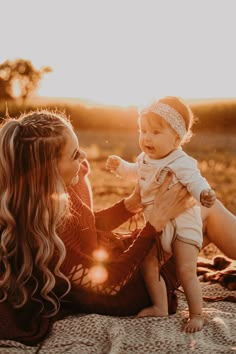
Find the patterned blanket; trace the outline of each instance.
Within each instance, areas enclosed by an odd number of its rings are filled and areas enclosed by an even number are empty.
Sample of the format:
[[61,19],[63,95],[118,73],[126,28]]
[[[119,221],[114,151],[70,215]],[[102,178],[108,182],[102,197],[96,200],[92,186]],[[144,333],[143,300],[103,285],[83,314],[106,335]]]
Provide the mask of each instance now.
[[236,282],[235,272],[236,268],[236,262],[230,263],[220,270],[215,268],[214,261],[200,259],[198,271],[200,275],[204,298],[204,305],[203,312],[205,323],[203,331],[192,334],[181,333],[181,325],[187,317],[187,305],[184,294],[181,290],[177,292],[179,304],[177,313],[166,318],[144,318],[136,319],[132,317],[116,317],[96,315],[74,315],[55,323],[52,331],[48,338],[38,346],[32,347],[26,346],[17,342],[0,340],[0,354],[27,353],[52,354],[77,353],[86,354],[145,354],[159,353],[163,354],[178,353],[202,353],[207,354],[236,353],[236,304],[234,300],[236,296],[236,287],[230,291],[223,282],[217,280],[216,273],[221,280],[230,274],[231,284]]

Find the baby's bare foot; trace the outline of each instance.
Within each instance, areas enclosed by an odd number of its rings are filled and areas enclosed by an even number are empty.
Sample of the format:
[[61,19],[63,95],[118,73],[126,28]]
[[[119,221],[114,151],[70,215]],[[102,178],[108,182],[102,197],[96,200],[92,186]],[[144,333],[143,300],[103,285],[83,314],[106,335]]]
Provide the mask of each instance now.
[[204,323],[204,321],[201,315],[191,315],[186,324],[182,327],[182,331],[188,333],[193,333],[199,331],[201,331],[203,327]]
[[168,316],[168,312],[162,310],[155,306],[151,306],[146,308],[145,308],[138,313],[136,317],[166,317]]

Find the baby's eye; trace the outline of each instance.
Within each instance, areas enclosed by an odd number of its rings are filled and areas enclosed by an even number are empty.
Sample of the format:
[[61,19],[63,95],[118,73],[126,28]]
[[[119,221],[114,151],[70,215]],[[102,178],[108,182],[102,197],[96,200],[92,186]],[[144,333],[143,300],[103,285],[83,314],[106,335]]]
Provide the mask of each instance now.
[[155,135],[160,133],[160,131],[156,129],[154,130],[153,131],[154,136]]

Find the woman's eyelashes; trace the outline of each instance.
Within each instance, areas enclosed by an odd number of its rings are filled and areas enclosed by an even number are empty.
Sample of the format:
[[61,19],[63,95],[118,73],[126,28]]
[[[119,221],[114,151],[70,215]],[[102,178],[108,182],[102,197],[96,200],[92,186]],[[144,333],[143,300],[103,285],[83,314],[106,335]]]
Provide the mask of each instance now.
[[79,159],[81,155],[81,154],[80,150],[77,150],[74,155],[73,158],[75,160]]

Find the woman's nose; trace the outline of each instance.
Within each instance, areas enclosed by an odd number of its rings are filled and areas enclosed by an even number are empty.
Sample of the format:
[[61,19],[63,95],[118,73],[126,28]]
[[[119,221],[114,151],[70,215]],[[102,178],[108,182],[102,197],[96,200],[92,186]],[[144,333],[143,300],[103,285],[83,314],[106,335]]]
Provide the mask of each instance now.
[[87,157],[86,153],[82,150],[80,152],[80,156],[79,159],[81,163],[83,160],[87,158]]

